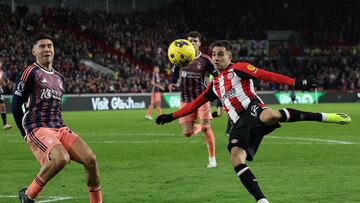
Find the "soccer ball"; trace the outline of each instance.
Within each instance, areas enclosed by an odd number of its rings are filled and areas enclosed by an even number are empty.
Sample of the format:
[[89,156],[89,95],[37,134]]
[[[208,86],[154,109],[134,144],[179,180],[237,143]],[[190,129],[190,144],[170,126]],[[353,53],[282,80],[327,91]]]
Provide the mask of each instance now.
[[170,62],[175,65],[179,67],[183,67],[188,65],[195,59],[196,53],[195,49],[191,42],[185,39],[177,39],[170,44],[168,50],[168,57]]

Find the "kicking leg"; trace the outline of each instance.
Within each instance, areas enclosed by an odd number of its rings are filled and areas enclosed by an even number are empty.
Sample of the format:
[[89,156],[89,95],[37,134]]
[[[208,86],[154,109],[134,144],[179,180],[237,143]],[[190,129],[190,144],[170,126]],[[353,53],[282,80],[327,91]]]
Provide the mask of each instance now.
[[344,113],[321,113],[307,112],[294,109],[290,108],[283,108],[285,109],[278,110],[266,109],[261,112],[260,117],[259,117],[261,121],[267,125],[271,125],[275,124],[279,122],[287,122],[308,121],[315,121],[329,123],[348,124],[351,122],[351,118],[347,115]]

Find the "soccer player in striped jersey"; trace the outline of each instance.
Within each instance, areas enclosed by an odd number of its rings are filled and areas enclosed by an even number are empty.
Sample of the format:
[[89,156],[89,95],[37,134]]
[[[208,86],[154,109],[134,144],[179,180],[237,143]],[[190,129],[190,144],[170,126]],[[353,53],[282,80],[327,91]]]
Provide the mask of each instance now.
[[[17,125],[25,141],[40,164],[41,168],[37,175],[27,188],[24,188],[19,191],[19,197],[22,203],[31,203],[35,200],[48,182],[72,160],[83,165],[85,170],[86,182],[90,198],[90,203],[102,203],[102,197],[100,185],[99,171],[95,155],[88,145],[75,133],[68,128],[64,123],[62,117],[62,96],[64,92],[64,79],[62,75],[56,71],[53,67],[54,48],[52,38],[44,33],[40,33],[34,37],[32,52],[37,61],[26,68],[17,83],[13,97],[12,112]],[[25,115],[22,110],[22,106],[26,102]]]
[[6,108],[4,99],[3,94],[3,89],[2,87],[4,83],[4,78],[3,80],[4,75],[4,71],[2,69],[2,63],[0,60],[0,112],[3,123],[3,130],[7,130],[13,127],[11,126],[13,125],[8,124],[7,121]]
[[162,92],[165,88],[160,84],[160,77],[159,72],[160,70],[158,66],[154,66],[153,70],[153,74],[151,82],[152,87],[153,86],[152,90],[151,99],[151,103],[148,108],[148,110],[145,116],[145,118],[151,120],[153,119],[151,115],[154,107],[155,108],[156,108],[158,117],[161,113],[161,90]]
[[[218,73],[215,68],[210,57],[200,52],[201,40],[201,34],[195,30],[187,34],[187,40],[191,42],[194,46],[196,51],[196,57],[192,63],[185,67],[174,67],[171,77],[171,82],[168,87],[170,91],[174,90],[177,82],[180,76],[181,108],[191,102],[197,97],[206,89],[206,74],[210,74],[215,77],[219,74]],[[208,152],[208,168],[213,168],[217,166],[215,155],[215,137],[210,123],[212,118],[211,111],[210,102],[205,102],[196,112],[179,119],[183,134],[188,137],[190,137],[201,131],[204,133]],[[200,125],[194,123],[198,117],[200,121]]]
[[293,86],[296,88],[309,89],[317,86],[317,81],[314,79],[294,79],[280,74],[267,71],[244,62],[232,63],[231,44],[226,41],[217,41],[212,46],[212,57],[215,67],[220,73],[200,96],[183,108],[173,113],[159,116],[156,121],[157,124],[162,124],[173,121],[175,119],[185,116],[194,111],[206,102],[220,98],[223,104],[224,109],[228,114],[233,124],[230,133],[228,148],[230,155],[230,159],[235,172],[251,195],[255,198],[258,203],[267,203],[269,202],[265,197],[260,188],[254,175],[246,164],[246,160],[252,161],[259,146],[262,140],[265,135],[280,127],[280,122],[315,121],[328,123],[347,124],[351,123],[351,118],[347,115],[343,113],[318,113],[302,111],[290,108],[286,108],[279,110],[273,110],[267,107],[256,94],[253,82],[253,78],[271,82]]

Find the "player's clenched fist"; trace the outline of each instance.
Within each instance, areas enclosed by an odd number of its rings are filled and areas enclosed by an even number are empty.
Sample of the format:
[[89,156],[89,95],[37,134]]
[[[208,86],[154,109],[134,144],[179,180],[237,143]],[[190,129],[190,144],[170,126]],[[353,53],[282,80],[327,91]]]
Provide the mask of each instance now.
[[172,122],[172,121],[176,119],[174,119],[172,114],[163,114],[159,116],[158,116],[156,120],[156,122],[158,125],[162,125],[166,123]]
[[295,82],[294,88],[295,86],[295,88],[305,90],[309,90],[309,89],[318,87],[319,83],[318,82],[314,77],[310,76],[305,79],[297,79]]

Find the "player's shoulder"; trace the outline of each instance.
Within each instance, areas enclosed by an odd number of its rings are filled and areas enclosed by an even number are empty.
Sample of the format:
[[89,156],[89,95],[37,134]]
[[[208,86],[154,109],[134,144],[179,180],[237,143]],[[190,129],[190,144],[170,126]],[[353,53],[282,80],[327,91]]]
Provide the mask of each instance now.
[[240,61],[240,62],[233,63],[231,66],[234,68],[242,68],[240,69],[245,68],[249,65],[251,65],[247,62]]
[[208,61],[212,62],[212,60],[210,56],[201,52],[200,54],[200,58],[201,58]]
[[233,64],[230,66],[234,69],[240,70],[248,72],[248,71],[252,72],[256,70],[257,68],[251,64],[247,62],[237,62]]
[[25,68],[23,72],[27,72],[32,70],[38,68],[36,64],[37,63],[33,63],[31,64],[26,67]]
[[28,65],[24,70],[20,79],[20,80],[25,81],[28,79],[29,75],[37,69],[39,68],[37,67],[36,63],[31,63],[33,64]]
[[64,79],[64,76],[59,72],[57,70],[53,69],[54,73]]

